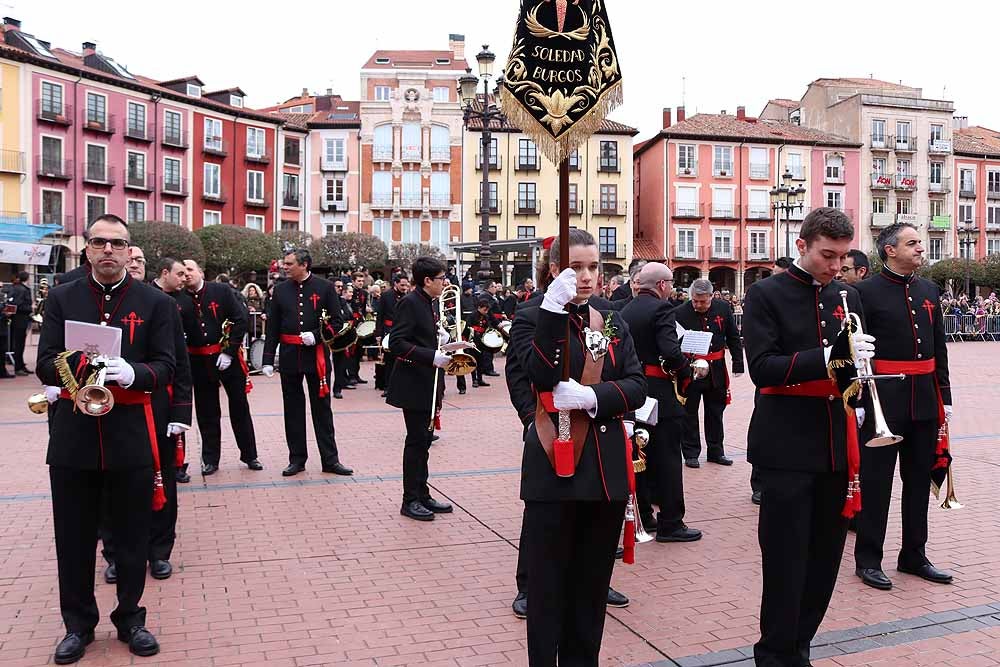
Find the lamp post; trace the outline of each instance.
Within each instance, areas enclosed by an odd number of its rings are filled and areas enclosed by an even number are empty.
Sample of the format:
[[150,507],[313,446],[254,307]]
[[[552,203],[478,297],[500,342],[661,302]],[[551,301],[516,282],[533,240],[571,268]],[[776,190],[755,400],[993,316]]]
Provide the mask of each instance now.
[[975,241],[972,237],[977,231],[975,224],[970,221],[966,221],[960,230],[964,237],[959,242],[965,257],[965,293],[966,297],[970,297],[971,268],[971,260],[975,245]]
[[[481,221],[479,239],[479,269],[477,273],[477,280],[483,290],[492,279],[490,239],[490,215],[492,211],[489,183],[489,173],[492,139],[490,129],[491,121],[501,118],[502,114],[498,106],[490,101],[489,80],[493,74],[493,67],[496,57],[489,49],[488,45],[483,44],[483,49],[476,57],[479,68],[479,77],[473,75],[470,68],[459,80],[459,92],[463,105],[463,120],[467,129],[473,120],[481,122],[481,150],[480,154],[482,174],[480,205]],[[481,78],[483,83],[481,104],[478,100],[478,86]],[[496,92],[499,92],[500,82],[498,78]]]
[[785,239],[785,257],[791,256],[790,249],[790,216],[793,211],[802,211],[804,207],[804,196],[807,190],[802,186],[795,186],[793,182],[793,174],[786,168],[781,178],[781,183],[770,191],[771,204],[778,223],[780,224],[780,214],[784,211],[786,228]]

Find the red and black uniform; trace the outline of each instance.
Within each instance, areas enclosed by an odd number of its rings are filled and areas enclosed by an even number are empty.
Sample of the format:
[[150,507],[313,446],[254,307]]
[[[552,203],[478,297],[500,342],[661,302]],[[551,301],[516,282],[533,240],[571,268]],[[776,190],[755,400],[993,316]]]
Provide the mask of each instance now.
[[[268,312],[263,365],[272,367],[280,341],[280,373],[283,401],[284,424],[290,464],[305,465],[308,455],[306,444],[305,409],[305,397],[302,387],[303,378],[307,381],[312,419],[323,468],[329,468],[340,462],[336,444],[329,386],[331,370],[330,354],[321,334],[321,327],[325,327],[328,338],[336,334],[342,326],[340,298],[336,293],[332,283],[311,273],[303,282],[287,280],[275,286]],[[303,346],[300,335],[304,332],[311,332],[315,339],[315,346]],[[327,323],[321,321],[324,309],[329,319]]]
[[[350,313],[350,317],[356,327],[365,320],[369,295],[365,287],[359,288],[355,287],[351,300],[347,303]],[[349,363],[348,368],[348,378],[353,383],[360,383],[360,366],[364,352],[363,345],[359,340],[358,344],[347,351]]]
[[[864,491],[864,508],[858,519],[855,558],[858,568],[882,568],[883,548],[898,451],[902,484],[902,543],[897,566],[913,571],[927,564],[925,548],[928,537],[927,511],[932,469],[938,464],[938,431],[943,422],[943,406],[952,403],[943,317],[940,308],[940,290],[933,282],[912,275],[903,277],[883,267],[882,272],[856,285],[863,302],[867,333],[876,337],[876,353],[872,363],[875,374],[907,374],[906,380],[877,380],[877,388],[884,415],[891,432],[904,438],[900,444],[874,448],[862,447],[862,487]],[[871,437],[875,421],[869,416],[862,431],[862,442]]]
[[720,299],[713,299],[707,312],[699,314],[689,300],[675,310],[676,319],[685,329],[713,333],[709,354],[694,356],[708,361],[710,370],[708,376],[699,380],[693,380],[687,390],[686,412],[682,444],[684,459],[699,459],[701,446],[698,418],[699,405],[703,397],[705,406],[705,438],[709,460],[717,460],[724,456],[724,429],[723,414],[730,401],[730,380],[725,357],[727,347],[732,355],[732,373],[744,373],[743,349],[740,332],[736,324],[731,306]]
[[[219,390],[220,383],[228,396],[230,421],[240,453],[240,460],[246,463],[256,460],[258,456],[254,429],[247,397],[250,388],[247,368],[242,353],[242,343],[247,330],[247,310],[236,298],[234,290],[227,284],[203,281],[199,291],[183,290],[176,295],[186,336],[191,368],[197,419],[202,441],[202,463],[218,467],[221,456],[221,412]],[[232,357],[232,364],[224,371],[219,371],[217,365],[219,354],[224,352]],[[229,336],[224,349],[220,344],[223,338],[223,322],[232,322]]]
[[[98,528],[104,494],[110,494],[110,526],[116,545],[118,607],[110,615],[120,633],[145,624],[145,608],[138,606],[144,590],[152,508],[163,502],[162,486],[156,486],[157,427],[153,415],[151,393],[161,392],[174,379],[176,305],[168,296],[127,276],[112,286],[101,285],[91,277],[55,287],[50,292],[39,343],[36,374],[44,385],[65,386],[57,366],[57,357],[65,351],[64,322],[72,320],[121,328],[121,357],[133,367],[136,378],[128,389],[108,382],[116,403],[107,415],[94,418],[74,409],[69,392],[65,390],[51,422],[47,458],[50,474],[62,618],[69,633],[91,633],[100,619],[94,592],[94,577]],[[86,356],[79,352],[68,357],[69,368],[79,381],[86,381]]]
[[472,375],[475,382],[479,383],[483,381],[483,354],[484,350],[480,348],[482,336],[491,326],[491,319],[489,313],[483,315],[476,309],[469,316],[465,323],[465,331],[463,334],[463,339],[473,343],[477,347],[466,350],[476,359],[476,368]]
[[[405,294],[400,292],[393,286],[382,295],[379,302],[376,324],[376,340],[381,344],[385,337],[391,333],[395,320],[395,310],[398,302]],[[383,365],[376,368],[376,389],[386,390],[388,386],[388,380],[391,376],[395,358],[390,350],[383,352]]]
[[763,586],[761,609],[761,638],[754,648],[757,665],[797,667],[809,663],[809,645],[825,614],[837,580],[847,529],[844,513],[848,482],[848,429],[858,430],[828,372],[824,348],[834,345],[845,317],[840,291],[847,290],[850,311],[861,314],[861,301],[853,287],[835,281],[823,286],[796,264],[783,273],[752,284],[746,294],[742,326],[750,376],[757,388],[748,434],[748,457],[758,475],[762,493],[758,532],[762,556]]

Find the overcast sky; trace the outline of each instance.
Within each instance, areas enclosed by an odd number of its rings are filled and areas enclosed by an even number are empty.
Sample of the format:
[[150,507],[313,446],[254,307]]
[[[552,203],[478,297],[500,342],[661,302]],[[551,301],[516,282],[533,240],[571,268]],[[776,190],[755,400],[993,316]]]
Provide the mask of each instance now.
[[[994,29],[1000,16],[1000,2],[973,3],[976,12],[959,14],[959,6],[879,3],[843,0],[834,3],[792,2],[606,0],[624,78],[625,104],[611,117],[640,129],[640,140],[660,129],[661,109],[686,103],[688,112],[734,112],[739,104],[756,116],[770,97],[800,98],[810,80],[821,77],[868,76],[922,87],[927,98],[954,100],[957,115],[968,115],[970,123],[1000,129]],[[304,2],[174,0],[161,4],[119,0],[0,0],[0,12],[21,19],[23,29],[60,47],[78,50],[82,41],[97,41],[99,49],[136,73],[164,80],[190,74],[200,75],[209,90],[237,85],[248,93],[248,106],[264,107],[297,95],[304,86],[316,92],[331,88],[348,99],[359,98],[359,69],[375,49],[446,49],[448,33],[465,34],[470,65],[485,42],[498,55],[498,71],[511,46],[518,0],[405,0]]]

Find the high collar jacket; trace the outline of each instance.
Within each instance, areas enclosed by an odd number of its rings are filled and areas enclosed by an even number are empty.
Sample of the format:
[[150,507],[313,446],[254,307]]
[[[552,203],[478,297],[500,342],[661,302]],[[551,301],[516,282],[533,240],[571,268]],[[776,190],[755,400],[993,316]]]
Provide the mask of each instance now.
[[830,472],[846,470],[846,417],[842,398],[833,391],[825,398],[761,394],[760,388],[789,386],[811,381],[829,379],[823,348],[832,345],[841,330],[845,315],[840,291],[847,290],[849,310],[863,316],[857,290],[835,280],[825,286],[816,284],[812,276],[795,265],[787,271],[753,283],[746,293],[742,329],[750,376],[756,386],[755,405],[748,432],[748,458],[754,465],[766,468],[807,472]]
[[[50,292],[40,337],[36,373],[44,385],[65,386],[55,364],[58,355],[66,351],[64,331],[66,321],[72,320],[121,329],[121,355],[134,369],[135,379],[129,389],[136,392],[157,393],[173,382],[176,365],[176,303],[168,296],[130,277],[108,289],[89,277],[53,288]],[[118,404],[104,417],[90,417],[75,409],[68,400],[60,399],[52,417],[47,458],[48,465],[85,470],[135,469],[152,465],[151,445],[155,445],[156,436],[148,426],[144,406]],[[70,366],[74,371],[80,359],[79,353],[69,357]]]
[[[731,306],[722,300],[713,299],[707,313],[698,313],[689,300],[675,309],[676,321],[686,329],[713,333],[710,352],[728,349],[732,359],[732,372],[737,373],[744,373],[743,345]],[[724,389],[728,387],[727,373],[725,359],[710,361],[710,375],[694,383],[715,389]]]
[[[690,361],[681,351],[676,329],[675,311],[669,303],[648,292],[642,291],[619,312],[630,328],[638,360],[643,368],[649,366],[660,368],[662,359],[664,368],[675,373],[682,381],[690,376]],[[684,409],[678,401],[672,380],[656,377],[647,377],[649,395],[658,400],[658,413],[662,418],[684,416]]]
[[174,298],[178,293],[166,293],[153,281],[149,286],[172,298],[177,307],[172,317],[174,333],[173,337],[176,366],[172,383],[167,387],[153,394],[153,404],[157,425],[157,434],[160,439],[165,438],[168,423],[192,425],[192,380],[191,367],[180,312],[180,303]]
[[[321,326],[327,327],[326,338],[330,337],[339,331],[343,323],[341,301],[332,283],[311,273],[302,283],[289,279],[275,286],[268,308],[265,347],[263,358],[263,365],[272,365],[282,335],[297,335],[311,331],[318,346],[322,347],[329,363],[329,353],[321,335]],[[281,343],[280,352],[281,372],[317,374],[317,359],[314,347]],[[321,319],[324,309],[329,319],[328,324],[322,325]],[[327,363],[327,369],[332,367]]]
[[861,296],[866,322],[866,332],[876,337],[875,360],[908,361],[921,361],[934,360],[935,372],[929,375],[910,376],[903,380],[876,380],[883,411],[890,426],[903,428],[911,421],[938,420],[938,387],[945,405],[951,405],[951,398],[947,351],[942,312],[940,308],[940,290],[932,281],[912,276],[907,278],[885,271],[854,285]]
[[223,324],[228,320],[232,325],[227,345],[223,352],[235,357],[242,343],[247,330],[248,315],[245,307],[237,300],[234,290],[227,284],[204,281],[198,291],[182,290],[175,296],[180,306],[181,318],[189,347],[205,347],[219,344],[223,336]]
[[[395,306],[394,322],[389,340],[390,352],[395,358],[392,374],[389,379],[386,402],[390,405],[407,410],[431,411],[435,371],[443,376],[443,371],[436,369],[433,363],[438,346],[437,301],[433,299],[421,288],[416,288],[400,299]],[[444,382],[438,381],[438,393],[443,392]]]
[[403,297],[395,288],[391,288],[380,297],[378,309],[376,335],[380,338],[391,331],[394,324],[395,316],[395,308],[397,303]]

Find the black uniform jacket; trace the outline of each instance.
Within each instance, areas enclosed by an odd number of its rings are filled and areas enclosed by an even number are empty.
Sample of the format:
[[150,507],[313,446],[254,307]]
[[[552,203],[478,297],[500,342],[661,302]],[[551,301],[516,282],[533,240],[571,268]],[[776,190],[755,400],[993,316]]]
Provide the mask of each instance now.
[[[731,306],[720,299],[713,299],[708,311],[703,314],[695,311],[692,302],[688,301],[674,310],[677,322],[687,330],[711,332],[713,336],[710,348],[710,353],[728,348],[732,358],[732,369],[734,373],[744,373],[743,349],[740,332],[737,326]],[[706,378],[694,381],[696,386],[700,385],[706,389],[724,390],[729,386],[725,358],[710,362],[710,373]]]
[[180,307],[181,318],[189,347],[205,347],[219,344],[223,335],[222,325],[227,319],[233,323],[227,345],[222,351],[235,358],[242,344],[248,325],[246,308],[236,299],[234,290],[227,284],[203,281],[201,289],[197,292],[182,289],[175,297]]
[[[321,314],[325,310],[329,319],[326,334],[329,339],[339,331],[343,323],[341,312],[341,299],[336,293],[332,283],[311,273],[302,283],[289,279],[275,286],[268,310],[265,347],[263,358],[263,365],[273,365],[275,352],[278,348],[281,335],[299,335],[304,332],[311,332],[325,355],[327,372],[331,370],[329,350],[324,344],[321,335]],[[281,372],[317,374],[316,350],[311,346],[280,344]]]
[[[626,469],[626,435],[621,418],[643,404],[646,398],[646,381],[636,355],[628,325],[616,311],[600,311],[603,320],[610,315],[610,325],[616,330],[609,351],[603,358],[602,381],[592,386],[597,396],[597,409],[575,475],[569,478],[557,477],[542,447],[533,422],[526,436],[522,461],[521,498],[526,501],[624,501],[629,493]],[[536,393],[551,391],[561,379],[563,353],[559,352],[566,341],[567,317],[570,321],[569,353],[571,377],[581,378],[586,351],[583,338],[583,328],[589,325],[589,306],[584,305],[574,314],[557,314],[532,306],[519,310],[512,327],[510,349],[516,354]]]
[[[192,379],[190,361],[187,351],[185,335],[180,314],[180,303],[174,298],[176,309],[172,316],[174,331],[174,349],[176,365],[173,381],[169,387],[153,394],[154,410],[157,420],[158,437],[165,437],[166,424],[175,423],[192,426]],[[154,282],[148,284],[162,293],[161,288]],[[167,294],[172,297],[180,293]]]
[[[389,382],[386,401],[389,405],[408,410],[431,411],[435,371],[443,376],[443,371],[435,368],[433,363],[438,346],[436,302],[419,286],[396,302],[394,322],[389,343],[395,362]],[[444,383],[439,377],[438,392],[443,392]]]
[[945,405],[951,404],[948,358],[938,286],[926,279],[912,276],[906,278],[885,269],[880,273],[856,284],[864,309],[866,332],[876,337],[875,360],[909,361],[935,360],[935,374],[910,376],[903,380],[876,380],[883,412],[889,424],[903,426],[911,420],[938,420],[938,385]]
[[[67,320],[106,324],[122,330],[121,355],[134,369],[135,379],[129,389],[140,392],[157,392],[172,382],[176,366],[175,345],[176,304],[169,296],[127,276],[120,284],[107,291],[90,277],[55,287],[50,292],[41,332],[36,372],[43,385],[64,386],[55,364],[56,357],[66,350],[64,325]],[[51,424],[47,461],[49,465],[85,470],[142,468],[152,465],[151,440],[144,406],[118,404],[104,417],[92,417],[74,409],[67,402],[55,411]],[[74,371],[81,355],[69,357],[70,368]]]
[[772,395],[762,394],[760,388],[787,386],[829,378],[823,348],[832,345],[841,330],[844,314],[840,291],[847,290],[850,311],[861,314],[861,304],[857,291],[843,283],[833,281],[825,286],[818,285],[809,273],[794,265],[788,271],[754,283],[746,293],[743,318],[743,334],[751,378],[756,386],[755,405],[748,432],[748,458],[752,464],[766,468],[808,472],[842,471],[846,469],[846,416],[841,396],[832,391],[826,398]]
[[16,305],[16,313],[13,318],[13,327],[19,329],[27,327],[33,310],[33,303],[30,289],[25,285],[21,283],[16,283],[9,286],[8,295],[8,302],[12,304]]
[[380,298],[378,309],[376,332],[376,336],[381,337],[391,332],[394,325],[396,304],[403,296],[395,289],[390,287]]
[[[648,365],[659,367],[662,357],[666,369],[675,373],[682,384],[691,376],[689,359],[681,352],[676,329],[675,311],[668,303],[649,291],[642,291],[621,310],[621,317],[628,323],[641,369]],[[648,394],[658,400],[658,415],[663,418],[684,416],[685,411],[677,399],[673,381],[665,378],[647,377]]]
[[367,306],[369,295],[365,289],[361,289],[355,288],[353,296],[350,302],[349,302],[352,314],[352,318],[356,324],[362,321],[366,314]]
[[626,299],[630,299],[633,295],[630,283],[626,282],[616,288],[611,295],[611,300],[614,301]]

